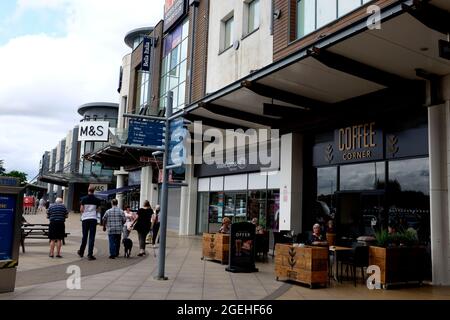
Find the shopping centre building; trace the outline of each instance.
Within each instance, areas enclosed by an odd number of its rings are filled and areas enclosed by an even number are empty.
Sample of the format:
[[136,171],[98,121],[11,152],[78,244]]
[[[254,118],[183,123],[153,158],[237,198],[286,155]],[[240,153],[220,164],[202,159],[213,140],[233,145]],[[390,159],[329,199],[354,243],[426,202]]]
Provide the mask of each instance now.
[[[449,40],[450,2],[443,0],[420,1],[376,0],[315,0],[191,1],[177,0],[166,6],[164,20],[153,27],[131,32],[126,38],[127,43],[136,43],[131,54],[124,57],[121,76],[118,130],[104,147],[87,154],[85,158],[116,170],[116,175],[123,180],[115,186],[125,193],[126,186],[140,185],[139,201],[148,200],[153,204],[159,203],[161,159],[152,157],[153,146],[128,144],[129,113],[156,116],[165,115],[167,92],[172,91],[174,113],[185,119],[187,128],[192,132],[197,121],[202,121],[203,133],[212,127],[224,133],[226,129],[279,129],[278,141],[279,165],[261,173],[262,163],[248,164],[252,149],[248,142],[243,145],[246,156],[223,164],[187,164],[182,175],[173,174],[169,197],[168,227],[183,236],[216,231],[225,215],[239,222],[257,217],[261,225],[272,232],[291,230],[296,234],[307,234],[315,222],[324,223],[331,218],[335,220],[338,238],[356,239],[392,222],[415,230],[422,244],[428,247],[430,277],[435,284],[450,284],[450,242],[449,173],[450,73]],[[205,134],[206,139],[193,141],[205,147],[214,142]]]

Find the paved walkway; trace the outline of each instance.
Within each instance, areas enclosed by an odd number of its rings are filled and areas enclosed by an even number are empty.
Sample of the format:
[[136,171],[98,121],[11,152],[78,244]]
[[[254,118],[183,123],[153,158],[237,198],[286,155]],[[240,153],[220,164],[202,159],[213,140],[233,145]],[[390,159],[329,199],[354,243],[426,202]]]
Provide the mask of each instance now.
[[[113,260],[109,259],[106,235],[99,227],[95,254],[98,258],[95,262],[79,258],[76,254],[80,241],[81,227],[78,214],[72,214],[65,227],[71,234],[63,251],[64,259],[48,258],[48,242],[44,240],[26,240],[26,253],[20,255],[15,293],[0,294],[0,299],[79,299],[83,300],[140,299],[155,299],[206,300],[210,299],[225,300],[293,299],[297,300],[310,299],[441,299],[450,300],[450,288],[424,286],[420,288],[410,288],[391,290],[381,290],[371,291],[361,284],[355,288],[351,282],[340,284],[332,283],[330,288],[312,290],[296,284],[275,281],[273,261],[270,257],[268,263],[258,263],[259,273],[239,274],[225,272],[225,266],[215,262],[201,260],[201,237],[180,237],[173,234],[168,235],[167,242],[166,275],[170,279],[166,281],[153,280],[157,270],[157,249],[147,248],[147,257],[137,257],[137,236],[134,231],[131,238],[135,242],[131,259],[120,258]],[[68,267],[74,265],[81,268],[81,290],[67,290],[66,280],[70,275],[66,273]],[[29,216],[28,221],[37,223],[46,221],[44,216]]]

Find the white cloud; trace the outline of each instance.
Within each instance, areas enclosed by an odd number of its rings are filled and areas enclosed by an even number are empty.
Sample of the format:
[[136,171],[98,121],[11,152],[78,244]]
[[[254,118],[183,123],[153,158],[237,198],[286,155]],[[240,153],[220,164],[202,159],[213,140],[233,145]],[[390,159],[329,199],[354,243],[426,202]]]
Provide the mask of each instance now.
[[30,177],[36,175],[40,158],[45,150],[52,149],[78,121],[77,107],[85,102],[100,101],[118,102],[117,88],[119,67],[123,56],[131,50],[123,43],[124,34],[137,27],[155,25],[162,17],[164,0],[19,0],[16,12],[49,8],[64,7],[66,14],[66,37],[53,37],[46,34],[30,35],[12,39],[6,44],[0,47],[0,66],[2,81],[0,88],[0,159],[5,159],[6,170],[20,170],[29,173]]

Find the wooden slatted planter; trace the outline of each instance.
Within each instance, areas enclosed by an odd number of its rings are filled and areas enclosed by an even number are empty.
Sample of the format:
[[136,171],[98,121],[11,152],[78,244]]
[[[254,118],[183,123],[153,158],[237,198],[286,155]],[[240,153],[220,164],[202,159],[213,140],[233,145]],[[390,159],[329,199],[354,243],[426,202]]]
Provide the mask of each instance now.
[[311,288],[317,285],[326,286],[328,281],[328,247],[314,247],[310,246],[302,247],[296,247],[286,244],[277,244],[275,248],[275,269],[276,279],[279,280],[280,278],[294,281],[309,285]]
[[230,236],[229,234],[213,233],[203,233],[203,239],[202,250],[203,258],[220,261],[223,265],[228,262],[229,254],[229,248]]

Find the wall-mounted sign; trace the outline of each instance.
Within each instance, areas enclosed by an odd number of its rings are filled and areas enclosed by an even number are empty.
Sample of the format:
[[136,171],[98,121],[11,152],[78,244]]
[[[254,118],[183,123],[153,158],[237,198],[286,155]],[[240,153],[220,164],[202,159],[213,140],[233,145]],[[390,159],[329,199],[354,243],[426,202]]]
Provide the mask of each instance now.
[[109,121],[86,121],[79,124],[79,128],[78,135],[78,141],[93,141],[104,142],[108,141],[109,137]]
[[186,1],[184,0],[165,0],[164,13],[164,32],[167,32],[179,19],[185,15],[186,11]]
[[381,130],[378,130],[375,122],[365,123],[339,129],[335,130],[336,161],[339,163],[344,163],[355,162],[365,160],[370,161],[384,158],[383,157],[383,135]]
[[143,42],[143,51],[141,65],[141,70],[147,72],[151,71],[150,70],[151,49],[151,38],[147,37],[144,37]]
[[379,160],[384,158],[384,141],[382,129],[378,128],[375,122],[368,123],[363,123],[347,127],[339,128],[334,131],[334,141],[325,142],[316,144],[313,149],[313,162],[315,166],[319,166],[337,164],[343,164]]
[[426,124],[415,127],[398,130],[387,129],[383,130],[377,126],[377,122],[368,122],[334,130],[334,140],[326,141],[315,144],[313,148],[313,166],[325,166],[339,164],[343,164],[394,159],[417,156],[428,156],[428,132]]
[[15,187],[20,185],[20,180],[17,178],[13,177],[9,177],[5,176],[6,177],[0,177],[0,186],[4,186]]

